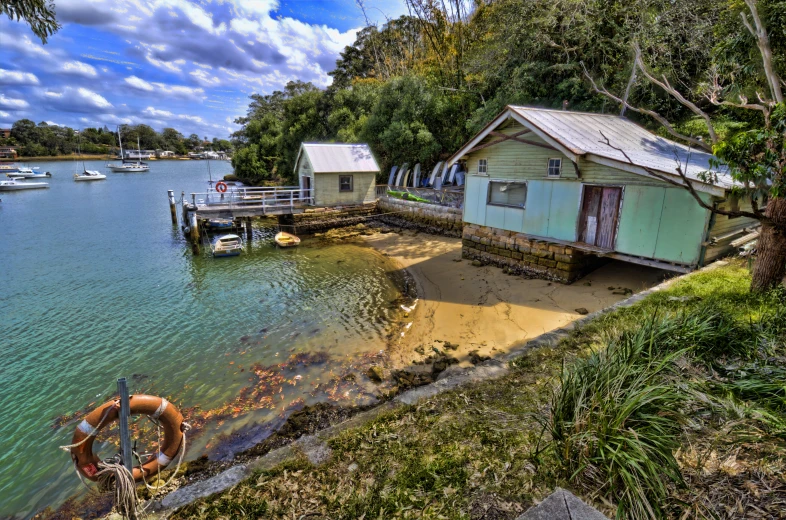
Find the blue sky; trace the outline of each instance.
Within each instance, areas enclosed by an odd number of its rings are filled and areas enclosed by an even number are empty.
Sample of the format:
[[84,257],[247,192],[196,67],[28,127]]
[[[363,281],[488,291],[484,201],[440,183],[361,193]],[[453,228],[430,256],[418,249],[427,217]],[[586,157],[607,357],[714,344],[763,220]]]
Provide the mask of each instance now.
[[[64,27],[43,46],[25,24],[0,17],[0,127],[9,127],[15,120],[23,118],[80,128],[94,126],[146,123],[159,130],[170,125],[186,135],[194,132],[202,136],[225,138],[237,128],[233,119],[245,113],[250,93],[268,93],[297,78],[323,87],[329,85],[332,68],[341,50],[354,41],[356,33],[366,22],[355,0],[55,0],[57,18]],[[404,0],[364,0],[371,23],[381,24],[406,12]]]

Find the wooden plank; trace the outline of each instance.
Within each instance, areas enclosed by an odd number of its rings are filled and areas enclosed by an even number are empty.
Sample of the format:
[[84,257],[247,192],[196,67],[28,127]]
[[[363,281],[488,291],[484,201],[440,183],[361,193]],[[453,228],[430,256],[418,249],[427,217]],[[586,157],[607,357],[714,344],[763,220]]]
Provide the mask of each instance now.
[[607,249],[613,249],[617,226],[617,221],[621,196],[621,188],[613,187],[604,187],[602,191],[601,207],[598,224],[598,231],[595,245]]
[[602,188],[595,186],[584,186],[583,195],[582,206],[579,223],[579,241],[591,245],[595,245],[595,240],[600,209],[601,202]]
[[502,141],[507,140],[512,140],[516,141],[520,143],[527,144],[552,150],[558,150],[551,145],[543,142],[534,141],[517,137],[510,135],[504,134],[500,132],[493,131],[489,134],[501,138]]

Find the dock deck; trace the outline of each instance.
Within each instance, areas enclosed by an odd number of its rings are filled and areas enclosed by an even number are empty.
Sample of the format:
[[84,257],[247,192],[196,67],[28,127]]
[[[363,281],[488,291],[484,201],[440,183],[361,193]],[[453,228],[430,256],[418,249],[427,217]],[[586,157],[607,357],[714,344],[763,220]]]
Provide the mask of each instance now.
[[287,215],[303,213],[307,207],[313,205],[313,195],[311,189],[302,189],[296,186],[287,186],[283,187],[232,187],[223,194],[214,190],[203,193],[191,193],[191,201],[187,209],[189,213],[193,213],[198,219],[217,218],[238,218],[275,215]]

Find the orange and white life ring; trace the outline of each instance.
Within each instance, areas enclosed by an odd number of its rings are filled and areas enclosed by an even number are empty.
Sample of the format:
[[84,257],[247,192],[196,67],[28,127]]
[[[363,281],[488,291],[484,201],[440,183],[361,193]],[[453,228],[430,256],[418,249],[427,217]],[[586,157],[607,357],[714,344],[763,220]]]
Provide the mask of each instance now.
[[228,187],[226,183],[222,181],[220,181],[216,183],[216,185],[215,189],[220,193],[224,193],[226,192]]
[[[164,439],[158,450],[139,466],[135,466],[132,472],[134,480],[138,481],[163,469],[179,454],[184,437],[183,433],[184,425],[183,418],[176,407],[163,398],[149,395],[131,395],[129,402],[130,415],[146,414],[162,425],[164,432]],[[120,403],[118,399],[105,403],[88,414],[77,427],[72,438],[71,455],[77,469],[83,476],[92,481],[97,480],[99,458],[94,454],[92,448],[94,440],[99,431],[119,418]]]

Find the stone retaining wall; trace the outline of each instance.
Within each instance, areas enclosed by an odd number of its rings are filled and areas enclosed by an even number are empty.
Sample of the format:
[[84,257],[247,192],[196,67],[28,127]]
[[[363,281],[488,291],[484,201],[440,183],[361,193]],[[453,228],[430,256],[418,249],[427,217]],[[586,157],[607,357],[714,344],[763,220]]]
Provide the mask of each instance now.
[[415,229],[429,233],[453,237],[461,237],[463,226],[463,213],[461,209],[399,199],[391,197],[382,197],[377,200],[378,220],[399,227],[410,229]]
[[304,213],[279,217],[278,222],[282,230],[296,234],[311,234],[326,231],[330,229],[369,222],[371,216],[377,212],[377,206],[375,202],[357,205],[307,208]]
[[584,253],[569,246],[562,245],[531,237],[525,234],[466,223],[463,229],[463,240],[462,257],[509,269],[518,274],[524,274],[566,283],[573,282],[598,266],[604,261],[596,256]]

